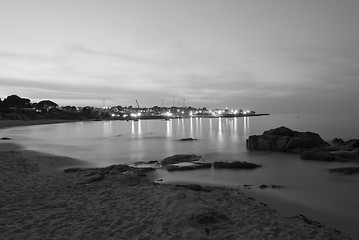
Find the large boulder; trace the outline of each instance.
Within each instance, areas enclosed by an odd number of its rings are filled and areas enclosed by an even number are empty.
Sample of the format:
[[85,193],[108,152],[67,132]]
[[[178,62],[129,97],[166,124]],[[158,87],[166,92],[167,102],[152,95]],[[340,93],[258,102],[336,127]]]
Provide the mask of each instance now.
[[246,142],[247,148],[251,150],[256,150],[279,151],[288,152],[299,153],[305,150],[320,148],[324,148],[330,145],[322,139],[317,133],[307,132],[299,132],[295,131],[283,126],[278,128],[266,131],[261,135],[253,135],[248,138]]

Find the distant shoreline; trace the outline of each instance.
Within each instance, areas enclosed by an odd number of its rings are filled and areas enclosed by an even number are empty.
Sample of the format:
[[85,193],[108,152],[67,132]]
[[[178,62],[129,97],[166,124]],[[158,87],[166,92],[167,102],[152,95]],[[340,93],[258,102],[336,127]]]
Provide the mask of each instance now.
[[[5,120],[0,120],[0,130],[2,129],[15,127],[26,126],[37,125],[56,124],[60,123],[79,122],[100,121],[115,121],[122,120],[120,121],[145,120],[159,120],[180,119],[178,118],[174,118],[152,117],[141,117],[137,118],[127,118],[105,119],[79,119],[75,120],[57,119],[51,119],[29,120],[11,120],[3,119]],[[214,116],[194,116],[195,119],[195,117],[206,118],[224,118],[245,117],[267,116],[271,114],[250,114],[246,115],[226,115],[218,117]],[[189,118],[191,117],[187,117],[185,118]]]

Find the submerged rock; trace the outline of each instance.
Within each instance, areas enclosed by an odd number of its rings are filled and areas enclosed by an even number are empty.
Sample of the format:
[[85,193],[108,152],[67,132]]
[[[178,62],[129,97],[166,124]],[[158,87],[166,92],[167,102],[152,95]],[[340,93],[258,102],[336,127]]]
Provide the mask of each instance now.
[[193,154],[178,154],[166,158],[162,160],[161,164],[164,166],[166,166],[170,164],[174,164],[186,162],[193,162],[201,160],[201,156],[200,156]]
[[166,170],[169,171],[178,171],[189,170],[193,170],[207,168],[211,168],[212,166],[212,164],[210,163],[192,162],[186,162],[182,163],[172,164],[167,165]]
[[233,161],[231,162],[214,162],[213,166],[215,167],[213,168],[219,168],[236,169],[252,169],[257,168],[262,166],[254,163],[250,163],[245,161],[242,162],[238,161]]

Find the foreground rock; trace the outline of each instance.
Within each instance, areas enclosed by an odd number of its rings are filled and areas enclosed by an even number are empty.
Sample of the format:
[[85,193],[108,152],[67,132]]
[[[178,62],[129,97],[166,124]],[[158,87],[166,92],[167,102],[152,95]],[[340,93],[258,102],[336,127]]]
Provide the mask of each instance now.
[[[63,170],[64,173],[75,173],[80,176],[82,176],[81,181],[77,183],[80,184],[89,184],[97,182],[99,182],[114,175],[122,174],[126,172],[137,175],[137,176],[141,177],[145,177],[146,175],[145,173],[149,171],[155,170],[156,169],[145,167],[146,168],[132,167],[123,164],[119,164],[117,165],[112,165],[107,167],[101,168],[68,168]],[[139,181],[131,179],[128,179],[133,182],[130,184],[135,185],[139,184]]]
[[218,168],[235,169],[254,169],[262,166],[257,164],[247,162],[245,161],[242,162],[238,161],[233,161],[231,162],[214,162],[213,166],[215,167],[213,168]]
[[247,149],[254,150],[280,151],[285,152],[297,153],[301,153],[302,151],[319,148],[323,148],[331,146],[321,138],[317,133],[309,132],[297,132],[283,126],[278,128],[266,131],[261,135],[253,135],[248,138],[246,142]]

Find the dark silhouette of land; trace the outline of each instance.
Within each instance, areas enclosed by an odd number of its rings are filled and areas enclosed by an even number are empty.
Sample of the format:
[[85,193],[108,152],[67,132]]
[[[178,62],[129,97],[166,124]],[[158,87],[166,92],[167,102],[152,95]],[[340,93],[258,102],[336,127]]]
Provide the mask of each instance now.
[[173,118],[200,117],[206,117],[210,118],[217,117],[239,117],[256,116],[269,115],[267,114],[258,114],[254,111],[244,110],[215,109],[199,108],[188,106],[176,107],[178,106],[166,107],[153,106],[149,108],[145,107],[140,108],[140,107],[137,103],[137,107],[128,106],[126,107],[121,106],[105,107],[100,108],[91,106],[80,107],[74,106],[60,106],[56,103],[50,100],[44,100],[37,103],[33,102],[29,99],[20,97],[16,95],[12,95],[0,100],[0,120],[60,120],[58,119],[67,120],[126,120],[149,119],[160,119],[167,120]]

